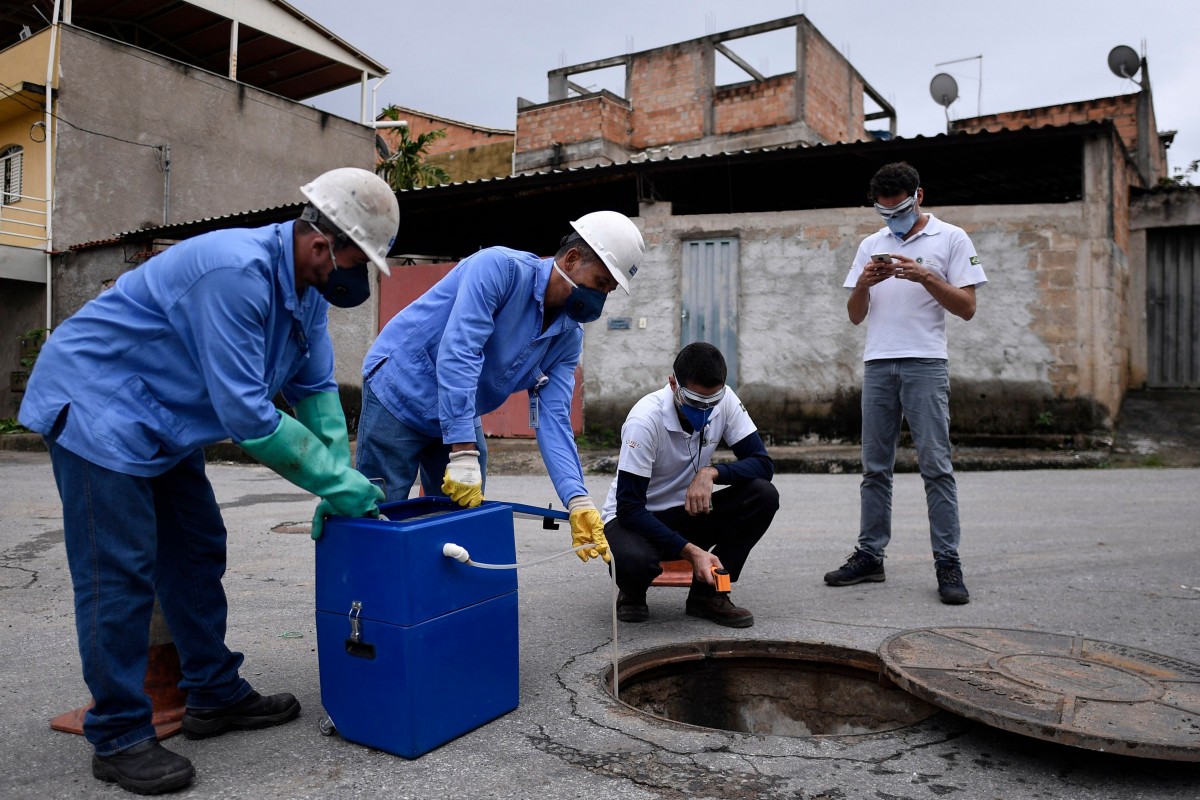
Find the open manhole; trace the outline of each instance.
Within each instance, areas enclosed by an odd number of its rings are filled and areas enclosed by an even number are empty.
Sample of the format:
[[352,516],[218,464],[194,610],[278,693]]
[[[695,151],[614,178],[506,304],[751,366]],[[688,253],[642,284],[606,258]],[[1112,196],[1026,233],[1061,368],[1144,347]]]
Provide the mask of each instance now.
[[[620,662],[620,702],[653,716],[684,724],[755,734],[798,736],[871,734],[901,728],[925,720],[939,709],[1007,731],[1075,747],[1144,758],[1200,762],[1200,665],[1167,655],[1077,635],[995,628],[945,627],[902,631],[883,641],[878,654],[817,643],[774,641],[723,641],[674,645],[632,655]],[[605,685],[611,693],[611,667],[605,674]]]
[[[894,730],[920,722],[939,710],[881,678],[879,657],[869,652],[813,643],[782,641],[716,641],[668,646],[635,654],[618,662],[620,701],[639,711],[661,719],[700,727],[755,734],[787,736],[860,735]],[[605,676],[605,684],[611,693],[611,666]]]

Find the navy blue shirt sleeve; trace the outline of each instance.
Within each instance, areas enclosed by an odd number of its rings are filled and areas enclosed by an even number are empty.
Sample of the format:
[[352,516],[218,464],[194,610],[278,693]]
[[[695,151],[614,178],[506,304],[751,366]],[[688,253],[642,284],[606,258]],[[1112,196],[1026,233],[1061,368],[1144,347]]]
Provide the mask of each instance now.
[[622,470],[618,472],[616,492],[616,507],[617,519],[623,526],[644,536],[664,555],[676,559],[688,541],[684,537],[661,522],[646,506],[647,495],[650,479]]
[[730,447],[737,458],[736,462],[713,465],[718,474],[715,483],[721,485],[738,485],[758,478],[772,480],[774,470],[773,461],[769,456],[759,434],[755,431],[749,434]]

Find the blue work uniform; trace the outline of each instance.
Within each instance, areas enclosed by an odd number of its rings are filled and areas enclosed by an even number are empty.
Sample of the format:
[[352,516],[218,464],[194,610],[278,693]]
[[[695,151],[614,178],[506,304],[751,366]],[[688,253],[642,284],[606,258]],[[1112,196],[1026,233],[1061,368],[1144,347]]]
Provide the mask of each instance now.
[[146,477],[164,473],[194,450],[230,437],[236,442],[270,435],[280,422],[271,399],[281,390],[290,404],[318,392],[335,391],[332,344],[327,329],[328,303],[315,289],[296,296],[292,242],[293,221],[261,228],[218,231],[183,241],[119,278],[114,285],[56,328],[39,355],[20,410],[20,423],[47,436],[66,405],[71,408],[55,443],[89,461],[121,473]]
[[292,222],[255,229],[218,231],[180,242],[127,274],[55,329],[38,356],[20,412],[20,422],[46,437],[62,503],[66,551],[74,588],[75,616],[83,676],[95,702],[84,717],[84,734],[101,757],[155,738],[151,705],[144,688],[149,648],[149,627],[156,594],[178,651],[189,708],[220,709],[244,699],[253,689],[238,673],[243,657],[224,643],[228,607],[221,581],[226,568],[226,530],[205,468],[202,446],[230,437],[239,442],[272,434],[280,421],[271,399],[280,389],[291,403],[317,392],[334,391],[332,346],[327,329],[328,302],[313,287],[296,297]]
[[[543,333],[545,294],[554,260],[503,247],[490,247],[467,257],[429,290],[389,321],[367,354],[363,366],[364,384],[391,415],[410,429],[448,444],[477,441],[476,418],[498,408],[512,393],[528,389],[539,448],[555,489],[563,502],[587,493],[570,422],[575,370],[582,351],[583,333],[581,325],[560,312]],[[360,427],[360,452],[387,445],[383,442],[364,442]]]

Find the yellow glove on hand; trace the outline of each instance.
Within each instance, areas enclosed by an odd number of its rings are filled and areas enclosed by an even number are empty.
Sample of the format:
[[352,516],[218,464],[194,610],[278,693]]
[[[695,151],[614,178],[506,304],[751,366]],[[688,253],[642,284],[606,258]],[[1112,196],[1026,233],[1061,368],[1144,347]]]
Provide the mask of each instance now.
[[591,558],[601,558],[607,563],[611,562],[608,543],[605,536],[603,523],[599,513],[589,497],[581,495],[570,500],[568,504],[572,534],[572,547],[589,544],[594,545],[589,549],[581,549],[575,552],[584,563]]
[[479,461],[479,450],[466,450],[451,453],[449,463],[444,474],[442,490],[447,496],[464,508],[473,508],[480,505],[484,498],[482,491],[482,477]]

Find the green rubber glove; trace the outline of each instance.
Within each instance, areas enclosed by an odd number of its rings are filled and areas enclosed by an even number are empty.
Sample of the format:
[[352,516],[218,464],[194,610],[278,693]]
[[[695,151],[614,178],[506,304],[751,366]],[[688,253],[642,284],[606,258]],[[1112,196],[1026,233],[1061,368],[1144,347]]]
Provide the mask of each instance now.
[[321,497],[323,502],[317,507],[322,525],[314,523],[313,538],[321,536],[324,515],[336,515],[352,517],[379,516],[378,503],[384,499],[384,492],[344,462],[311,431],[300,422],[290,416],[280,413],[280,421],[275,431],[267,436],[238,443],[241,447],[262,463],[293,483]]
[[341,463],[347,466],[351,466],[347,424],[338,391],[313,394],[296,403],[293,408],[296,417],[304,426],[318,437]]
[[602,558],[606,563],[610,563],[609,546],[604,533],[604,526],[600,515],[589,497],[582,495],[571,499],[568,503],[572,533],[572,547],[588,544],[594,545],[589,549],[576,550],[576,554],[584,563],[591,558]]

